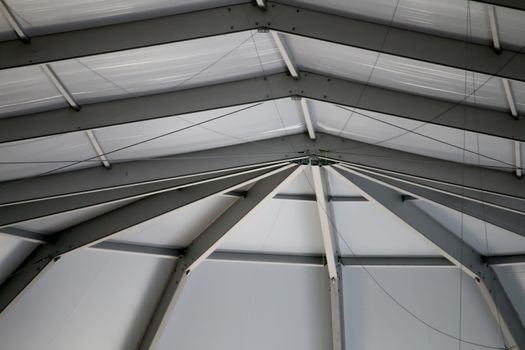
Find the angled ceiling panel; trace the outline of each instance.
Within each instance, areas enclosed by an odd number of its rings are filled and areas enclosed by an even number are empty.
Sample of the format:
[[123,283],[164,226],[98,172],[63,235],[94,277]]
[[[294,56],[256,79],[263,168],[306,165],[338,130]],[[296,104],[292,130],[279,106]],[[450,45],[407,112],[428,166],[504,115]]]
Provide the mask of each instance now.
[[341,256],[439,256],[439,252],[425,241],[420,234],[409,226],[402,223],[388,215],[374,203],[366,202],[333,202],[332,206],[335,219],[335,233],[338,239]]
[[312,176],[312,172],[308,166],[303,165],[301,173],[296,176],[288,185],[281,190],[280,194],[307,194],[311,195],[315,194],[314,185]]
[[117,98],[130,97],[152,93],[186,89],[196,86],[217,83],[284,71],[284,63],[269,33],[248,31],[168,44],[148,47],[74,59],[53,63],[52,67],[78,103],[83,104]]
[[64,229],[75,225],[118,208],[130,203],[134,201],[134,198],[129,200],[126,200],[104,204],[75,210],[41,218],[32,220],[13,226],[20,229],[45,234],[50,234],[55,233]]
[[[367,83],[391,89],[457,102],[462,101],[466,98],[467,103],[474,105],[503,110],[507,110],[508,106],[501,81],[486,75],[411,59],[404,58],[357,48],[287,34],[285,38],[298,65],[301,69]],[[521,89],[524,84],[513,80],[512,85],[517,89]]]
[[240,225],[234,227],[229,237],[219,248],[220,250],[235,251],[245,251],[267,253],[300,254],[323,254],[323,248],[321,230],[316,203],[312,201],[303,201],[279,199],[274,199],[264,203]]
[[[97,139],[106,152],[114,152],[107,155],[110,160],[123,160],[177,154],[206,149],[299,133],[305,131],[304,120],[296,103],[289,98],[261,103],[225,108],[154,120],[109,127],[96,130]],[[272,151],[261,147],[261,153],[267,153]],[[141,143],[131,147],[126,147],[137,143]],[[205,125],[194,125],[205,122]]]
[[13,39],[17,39],[16,34],[12,28],[3,14],[0,14],[0,41]]
[[504,288],[520,317],[525,324],[525,264],[514,264],[512,265],[495,266],[495,270]]
[[[380,113],[357,109],[353,109],[324,102],[311,101],[312,112],[315,116],[320,130],[327,133],[376,145],[423,155],[439,159],[451,160],[457,162],[496,168],[508,171],[514,168],[514,146],[512,141],[487,135],[474,133],[397,117]],[[343,148],[333,151],[356,153],[367,152],[364,148]]]
[[113,237],[112,241],[143,244],[150,245],[159,245],[177,247],[186,247],[210,224],[235,202],[238,198],[223,196],[214,196],[193,203],[174,211],[167,213],[156,218],[122,231]]
[[173,261],[169,259],[86,250],[82,250],[64,257],[47,271],[22,298],[19,302],[0,319],[0,347],[6,349],[77,349],[81,350],[94,349],[109,350],[134,348],[145,328],[149,317],[155,306],[163,286],[173,267]]
[[36,112],[44,110],[67,107],[67,103],[44,73],[40,66],[27,66],[29,67],[16,68],[0,71],[0,117],[6,117],[18,114]]
[[[343,282],[346,343],[348,347],[366,350],[387,348],[396,349],[418,349],[423,348],[431,350],[453,349],[458,347],[458,336],[467,341],[493,347],[504,347],[500,330],[473,279],[468,277],[455,267],[368,267],[366,270],[360,267],[344,267],[343,272]],[[478,350],[485,348],[462,342],[461,349]],[[424,325],[395,303],[397,302],[429,325]],[[429,327],[434,327],[448,336],[439,333]]]
[[[0,167],[0,181],[2,181],[33,176],[42,175],[50,172],[55,173],[74,170],[87,167],[100,166],[100,160],[96,157],[97,155],[85,132],[77,132],[53,136],[0,144],[0,161],[2,164]],[[8,186],[9,184],[4,184],[0,186]]]
[[0,285],[30,254],[39,244],[23,241],[12,237],[0,235]]
[[6,0],[8,4],[17,15],[28,34],[33,35],[42,35],[48,33],[105,25],[171,14],[198,10],[203,8],[220,6],[240,2],[233,0],[152,0],[146,2],[139,0],[111,0],[102,2],[94,0],[69,0],[65,2],[58,0],[40,0],[36,2],[29,0]]
[[525,238],[517,234],[470,216],[461,213],[455,210],[421,200],[422,201],[416,201],[416,205],[427,213],[436,220],[441,223],[451,231],[483,255],[489,256],[494,255],[519,254],[525,252]]
[[347,181],[342,180],[340,177],[334,175],[331,171],[325,172],[327,177],[328,189],[328,194],[331,196],[360,196],[360,193],[356,186]]
[[297,349],[310,350],[327,349],[331,347],[330,310],[326,270],[321,267],[317,267],[205,261],[191,276],[176,305],[158,346],[158,350],[177,349],[193,350],[210,349],[221,350],[242,349],[265,350],[269,349],[282,350]]

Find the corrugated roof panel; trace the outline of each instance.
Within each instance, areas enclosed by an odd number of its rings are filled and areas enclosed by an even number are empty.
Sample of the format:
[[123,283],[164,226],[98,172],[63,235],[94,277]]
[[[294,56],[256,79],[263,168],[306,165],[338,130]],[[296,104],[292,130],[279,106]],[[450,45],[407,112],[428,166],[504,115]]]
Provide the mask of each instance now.
[[[74,170],[87,167],[101,166],[99,159],[95,158],[96,154],[85,132],[75,132],[73,133],[63,134],[47,137],[18,141],[9,143],[0,144],[0,180],[3,181],[40,175],[48,173],[55,173]],[[1,184],[0,188],[10,185]]]
[[[514,167],[514,148],[512,141],[496,137],[436,125],[369,111],[344,107],[320,101],[311,101],[312,112],[316,117],[320,131],[339,136],[379,146],[391,148],[435,158],[508,170]],[[367,151],[365,147],[343,148],[335,151],[361,153]]]
[[487,256],[513,254],[519,254],[525,252],[525,238],[519,235],[499,227],[470,216],[461,213],[461,212],[436,204],[417,200],[416,205],[459,237],[481,254]]
[[[225,108],[148,121],[115,126],[96,130],[97,138],[101,146],[108,153],[108,158],[113,161],[170,155],[208,149],[304,132],[305,128],[303,118],[298,105],[289,98],[280,100]],[[261,146],[260,153],[265,154],[273,151]],[[253,154],[254,162],[258,154]],[[132,147],[126,146],[138,144]]]
[[83,104],[118,98],[130,97],[153,93],[185,89],[201,85],[211,84],[284,71],[285,67],[279,52],[269,34],[255,31],[249,31],[148,47],[74,59],[53,63],[52,67],[78,103]]
[[353,349],[427,349],[431,350],[452,349],[459,347],[457,338],[463,339],[462,348],[474,350],[484,348],[466,343],[473,342],[489,347],[504,348],[500,328],[491,313],[475,281],[455,267],[367,267],[366,270],[360,267],[343,267],[343,284],[346,346]]
[[0,70],[0,117],[6,117],[24,113],[29,113],[52,109],[67,107],[68,106],[65,100],[59,92],[49,80],[45,74],[39,66],[30,66],[26,67]]
[[109,350],[134,348],[140,340],[166,281],[175,263],[171,260],[152,257],[113,253],[105,251],[83,250],[65,256],[44,273],[13,307],[6,312],[0,320],[0,347],[4,349],[92,349]]
[[241,349],[262,350],[272,349],[279,350],[299,349],[306,350],[330,349],[331,345],[330,310],[328,279],[325,268],[319,267],[207,261],[192,273],[172,313],[158,346],[159,350],[175,349],[196,350],[208,349],[221,350]]
[[[465,98],[468,104],[492,108],[508,110],[508,106],[500,79],[494,78],[486,75],[430,63],[376,52],[288,34],[285,38],[299,67],[306,70],[357,81],[391,89],[456,102],[462,102]],[[513,86],[522,84],[512,80]]]
[[42,35],[47,33],[64,31],[111,24],[167,15],[177,13],[193,11],[205,8],[221,6],[234,3],[242,2],[242,0],[151,0],[147,1],[135,0],[70,0],[66,1],[58,0],[6,0],[9,5],[22,21],[21,22],[29,35]]

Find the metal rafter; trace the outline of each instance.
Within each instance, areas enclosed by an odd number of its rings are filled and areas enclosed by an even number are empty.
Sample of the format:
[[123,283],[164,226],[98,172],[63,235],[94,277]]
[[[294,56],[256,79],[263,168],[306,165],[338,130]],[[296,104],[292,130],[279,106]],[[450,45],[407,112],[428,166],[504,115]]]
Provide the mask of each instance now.
[[483,201],[475,201],[460,195],[452,195],[440,190],[414,182],[400,176],[394,176],[386,174],[380,171],[372,171],[359,167],[348,166],[352,169],[365,174],[374,179],[381,182],[382,185],[388,186],[400,192],[409,193],[417,198],[421,198],[455,210],[504,229],[525,237],[525,213],[520,214],[492,206]]
[[293,135],[204,151],[194,152],[155,161],[136,161],[113,164],[111,172],[101,168],[92,168],[39,177],[27,180],[2,183],[2,196],[0,200],[0,209],[9,203],[46,198],[91,192],[163,181],[180,177],[250,167],[261,164],[304,158],[309,155],[315,155],[331,160],[364,166],[374,169],[399,173],[405,176],[413,176],[417,182],[429,182],[433,187],[442,188],[472,197],[525,212],[525,183],[509,173],[485,168],[432,158],[363,143],[317,132],[317,138],[314,142],[305,135]]
[[242,223],[244,219],[261,205],[264,201],[273,197],[287,181],[294,177],[301,169],[295,165],[290,165],[278,173],[260,180],[250,189],[245,197],[239,200],[209,226],[186,248],[186,252],[179,261],[164,290],[142,339],[139,350],[152,350],[156,348],[167,322],[188,278],[195,269],[219,247],[234,227]]
[[327,185],[324,171],[320,165],[311,165],[312,176],[321,228],[324,249],[327,262],[330,294],[332,339],[332,350],[340,350],[344,349],[344,338],[343,334],[344,330],[343,321],[344,316],[343,312],[341,287],[342,283],[342,275],[340,271],[340,265],[338,261],[339,251],[337,244],[337,238],[334,234],[332,227],[330,209],[328,205]]
[[123,230],[210,196],[230,191],[235,188],[243,186],[283,170],[283,167],[275,169],[271,167],[265,169],[246,172],[242,174],[180,190],[175,190],[159,194],[142,199],[64,230],[54,235],[52,244],[42,245],[34,251],[0,287],[0,314],[4,313],[7,307],[11,306],[30,286],[41,275],[42,271],[49,267],[62,256],[80,248],[94,245]]
[[485,262],[482,256],[458,237],[432,218],[411,201],[403,201],[401,195],[396,191],[376,183],[374,179],[366,175],[358,173],[340,165],[334,165],[335,173],[348,180],[359,189],[365,197],[375,202],[387,212],[418,231],[425,240],[439,251],[444,256],[468,275],[476,280],[478,286],[490,310],[501,327],[507,347],[515,347],[521,350],[525,349],[525,327],[499,280],[497,275]]
[[26,44],[30,42],[30,38],[29,37],[25,32],[22,27],[18,22],[8,5],[5,2],[5,0],[0,0],[0,11],[5,17],[18,37],[22,42]]
[[[386,24],[373,23],[322,12],[268,1],[264,11],[250,3],[222,7],[131,22],[34,37],[29,45],[13,40],[0,43],[0,68],[7,68],[66,59],[143,47],[261,28],[284,32],[376,51],[381,50],[385,53],[483,73],[519,80],[525,80],[525,73],[522,68],[525,61],[525,54],[505,50],[501,55],[495,55],[492,49],[488,46],[463,41],[399,28],[392,28]],[[466,53],[475,59],[465,62],[464,58]],[[98,40],[102,36],[106,40]]]
[[308,72],[300,72],[301,80],[292,79],[284,73],[273,74],[265,77],[253,78],[171,92],[84,105],[81,111],[76,112],[68,108],[0,119],[0,143],[15,141],[76,131],[93,129],[201,111],[288,97],[301,97],[338,104],[346,107],[388,114],[413,120],[525,142],[525,124],[511,119],[505,112],[456,103],[373,86],[351,81]]

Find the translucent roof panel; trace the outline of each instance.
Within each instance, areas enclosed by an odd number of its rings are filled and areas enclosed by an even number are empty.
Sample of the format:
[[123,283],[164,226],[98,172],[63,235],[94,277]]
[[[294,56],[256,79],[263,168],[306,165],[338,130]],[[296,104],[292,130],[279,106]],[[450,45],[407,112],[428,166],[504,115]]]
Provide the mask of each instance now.
[[103,1],[93,0],[70,0],[66,1],[58,0],[5,0],[16,15],[21,24],[29,35],[42,35],[48,33],[85,28],[161,16],[182,12],[195,11],[200,9],[242,2],[242,0],[151,0],[147,1],[135,0],[107,0]]
[[13,227],[24,230],[45,234],[49,234],[57,232],[75,225],[123,206],[134,201],[133,199],[129,200],[125,200],[98,205],[61,213],[45,217],[24,222]]
[[224,196],[213,196],[190,204],[186,206],[124,230],[115,235],[112,239],[114,241],[140,244],[179,247],[186,247],[210,224],[234,203],[239,198]]
[[6,312],[0,320],[0,348],[5,349],[92,349],[109,350],[134,348],[141,338],[164,285],[174,266],[173,260],[151,257],[113,253],[105,251],[83,250],[64,256],[41,276],[23,296],[20,301]]
[[275,46],[270,34],[253,31],[248,31],[174,43],[122,51],[52,63],[52,67],[78,103],[82,104],[117,98],[130,97],[152,93],[185,89],[201,85],[217,83],[284,71],[285,67],[279,52]]
[[298,254],[323,254],[323,248],[321,231],[316,202],[310,201],[303,201],[283,199],[273,199],[264,203],[253,212],[240,224],[233,228],[228,239],[220,246],[219,250]]
[[522,322],[525,323],[525,264],[515,264],[513,265],[507,265],[495,266],[494,268],[505,290],[514,306],[514,308],[520,316]]
[[[430,350],[453,349],[458,347],[458,338],[490,347],[503,348],[504,344],[499,326],[490,311],[475,281],[454,267],[367,267],[365,271],[362,267],[343,267],[343,285],[346,346],[352,349],[426,349]],[[485,348],[462,343],[461,349],[477,350]],[[438,333],[436,329],[449,335]],[[405,308],[415,316],[402,309]]]
[[[292,4],[356,18],[367,20],[384,24],[388,24],[392,22],[394,26],[458,39],[481,43],[487,45],[491,44],[491,36],[487,5],[480,2],[461,0],[446,0],[442,1],[426,0],[358,0],[351,1],[339,0],[329,0],[321,2],[313,0],[291,0]],[[500,40],[504,48],[518,49],[525,44],[523,23],[525,15],[522,11],[496,6],[495,10]]]
[[470,216],[464,214],[458,211],[436,204],[425,201],[416,201],[415,204],[448,229],[462,239],[469,245],[485,256],[519,254],[525,252],[525,238],[519,235],[499,227]]
[[[440,159],[507,170],[514,168],[514,145],[512,141],[500,138],[422,122],[364,110],[354,109],[318,101],[311,101],[310,106],[318,124],[319,130],[331,134],[367,143]],[[366,152],[366,147],[350,147],[336,151],[361,153]]]
[[274,349],[279,350],[299,349],[306,350],[328,349],[331,347],[330,308],[326,269],[321,267],[205,261],[190,277],[176,305],[159,342],[158,350],[178,349],[193,350],[211,349],[218,350],[245,349],[260,350]]
[[[201,150],[292,134],[300,133],[305,131],[304,121],[298,104],[290,99],[284,99],[275,101],[211,110],[184,115],[116,126],[96,130],[97,139],[105,152],[110,152],[107,157],[112,161],[119,161],[124,160],[184,153]],[[273,150],[261,147],[261,153],[267,154]],[[132,147],[127,146],[138,144]]]
[[[56,173],[66,171],[70,171],[81,168],[96,166],[100,166],[100,161],[96,157],[97,155],[85,132],[75,132],[73,133],[63,134],[47,137],[18,141],[9,143],[4,143],[0,145],[0,181],[46,174],[47,173]],[[9,184],[0,184],[0,189],[4,186],[9,186]]]
[[0,70],[0,117],[6,117],[18,114],[36,112],[44,110],[67,107],[67,103],[60,93],[48,79],[40,66],[29,66],[25,67]]
[[17,239],[0,233],[0,285],[12,273],[16,270],[16,269],[29,255],[38,245],[37,244]]
[[[387,88],[455,102],[466,100],[468,104],[504,110],[508,110],[508,106],[501,81],[490,76],[426,62],[389,55],[367,50],[287,34],[285,37],[295,60],[300,68],[309,71],[334,76]],[[517,81],[512,81],[513,88],[520,91],[525,84]]]

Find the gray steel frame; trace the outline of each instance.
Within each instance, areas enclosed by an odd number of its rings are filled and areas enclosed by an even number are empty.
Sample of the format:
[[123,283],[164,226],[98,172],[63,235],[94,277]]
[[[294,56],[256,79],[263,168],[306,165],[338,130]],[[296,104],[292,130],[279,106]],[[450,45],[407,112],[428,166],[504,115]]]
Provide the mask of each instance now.
[[83,247],[94,245],[125,229],[187,205],[194,202],[216,194],[228,192],[237,187],[247,185],[286,167],[268,167],[263,169],[252,170],[219,180],[202,184],[179,190],[174,190],[150,196],[84,222],[57,233],[50,240],[54,243],[42,245],[36,249],[0,287],[0,314],[4,313],[7,308],[20,298],[22,294],[40,275],[43,270],[59,259],[63,255]]
[[506,112],[471,106],[374,86],[333,77],[302,71],[298,80],[281,73],[255,78],[241,80],[171,92],[84,105],[78,112],[68,108],[4,118],[0,118],[0,143],[9,142],[82,130],[89,130],[114,125],[149,120],[200,111],[260,102],[273,99],[298,96],[360,109],[388,114],[408,119],[505,138],[525,142],[525,124],[514,119]]
[[[516,80],[525,80],[525,71],[521,68],[525,63],[525,55],[507,50],[497,56],[490,46],[477,44],[388,26],[273,2],[268,2],[265,11],[250,3],[216,8],[138,21],[33,37],[28,45],[18,40],[0,42],[0,69],[48,62],[91,55],[176,42],[260,28],[264,28],[376,51],[381,49],[385,53],[469,70]],[[474,58],[465,62],[465,53]],[[106,40],[99,40],[102,36]]]
[[500,325],[504,336],[507,347],[515,347],[521,350],[525,349],[525,328],[516,311],[493,269],[484,262],[485,258],[458,237],[417,207],[413,201],[403,201],[401,196],[397,191],[377,183],[370,177],[336,164],[335,171],[359,188],[365,197],[378,203],[389,212],[419,232],[426,240],[440,251],[444,256],[468,275],[476,280],[478,286],[489,308]]

